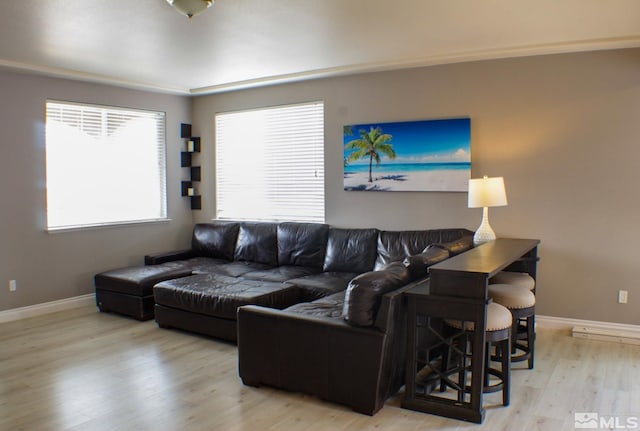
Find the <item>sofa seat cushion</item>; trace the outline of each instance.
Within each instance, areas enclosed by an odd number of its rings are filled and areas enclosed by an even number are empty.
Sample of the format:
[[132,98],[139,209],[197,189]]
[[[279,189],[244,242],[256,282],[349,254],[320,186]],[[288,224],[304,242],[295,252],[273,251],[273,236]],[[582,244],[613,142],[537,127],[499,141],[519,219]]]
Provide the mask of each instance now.
[[349,283],[349,281],[358,275],[358,273],[348,272],[325,272],[321,273],[288,280],[285,284],[294,285],[300,289],[301,301],[312,301],[334,293],[344,291]]
[[294,286],[290,286],[277,282],[272,282],[244,279],[217,274],[199,274],[188,277],[161,282],[154,286],[154,296],[156,304],[210,316],[235,320],[238,306],[253,304],[273,308],[285,308],[298,302],[298,291]]
[[309,275],[320,273],[320,268],[316,267],[309,267],[286,265],[259,271],[252,271],[242,275],[242,277],[248,279],[281,282]]
[[191,270],[193,274],[216,272],[219,267],[226,264],[231,263],[227,260],[204,257],[196,257],[190,259],[179,261],[171,262],[171,264],[185,268],[187,268]]
[[345,293],[344,290],[311,302],[300,303],[292,306],[285,309],[285,311],[318,317],[325,317],[337,319],[341,319],[343,310]]
[[239,277],[247,273],[254,271],[259,271],[266,270],[272,268],[272,266],[265,264],[254,262],[239,261],[225,264],[217,266],[214,272],[223,275],[234,277]]
[[148,296],[153,294],[152,288],[155,284],[162,281],[174,278],[185,277],[191,275],[191,269],[174,263],[164,263],[166,264],[120,268],[108,271],[94,275],[95,289],[100,290],[122,293],[137,296]]

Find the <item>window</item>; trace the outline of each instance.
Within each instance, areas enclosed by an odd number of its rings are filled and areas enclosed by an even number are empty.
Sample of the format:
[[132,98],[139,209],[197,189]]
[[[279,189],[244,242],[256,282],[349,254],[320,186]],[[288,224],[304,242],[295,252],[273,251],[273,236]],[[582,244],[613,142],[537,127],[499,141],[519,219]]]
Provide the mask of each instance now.
[[319,222],[324,222],[324,106],[322,102],[301,104],[217,114],[215,118],[216,134],[216,200],[217,218],[226,219]]
[[166,219],[165,113],[52,101],[46,101],[46,173],[47,195],[47,228],[51,230]]

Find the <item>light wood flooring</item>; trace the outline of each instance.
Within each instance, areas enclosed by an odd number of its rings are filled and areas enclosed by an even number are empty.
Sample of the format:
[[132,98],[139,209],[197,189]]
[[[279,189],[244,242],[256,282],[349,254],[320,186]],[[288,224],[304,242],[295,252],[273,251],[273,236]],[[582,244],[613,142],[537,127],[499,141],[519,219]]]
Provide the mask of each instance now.
[[91,306],[8,323],[0,324],[0,430],[126,430],[389,430],[574,430],[574,412],[596,412],[601,415],[640,416],[640,346],[635,346],[572,338],[567,333],[539,328],[535,370],[525,370],[519,363],[512,373],[513,385],[511,406],[501,407],[499,393],[485,396],[486,418],[481,426],[399,408],[402,393],[389,400],[384,408],[373,417],[358,414],[345,407],[321,401],[315,398],[264,387],[256,388],[243,386],[237,374],[237,351],[234,345],[178,331],[159,329],[153,321],[143,323],[115,315],[99,313]]

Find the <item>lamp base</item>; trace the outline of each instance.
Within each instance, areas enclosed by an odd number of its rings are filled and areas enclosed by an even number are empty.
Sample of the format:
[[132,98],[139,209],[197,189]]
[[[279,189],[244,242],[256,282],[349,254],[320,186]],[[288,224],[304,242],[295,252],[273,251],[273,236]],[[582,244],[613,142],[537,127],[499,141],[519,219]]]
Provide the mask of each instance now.
[[481,224],[476,231],[474,235],[473,240],[474,246],[478,246],[485,243],[495,240],[496,238],[495,232],[494,232],[489,223],[488,216],[488,207],[483,207],[483,216]]

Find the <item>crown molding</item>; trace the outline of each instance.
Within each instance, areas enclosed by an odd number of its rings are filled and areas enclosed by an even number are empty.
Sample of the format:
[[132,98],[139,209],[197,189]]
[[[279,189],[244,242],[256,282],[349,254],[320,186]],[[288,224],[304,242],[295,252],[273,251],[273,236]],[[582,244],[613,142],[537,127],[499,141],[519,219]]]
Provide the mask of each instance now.
[[280,84],[290,83],[322,78],[335,77],[364,73],[379,72],[469,62],[565,53],[632,48],[640,47],[640,36],[632,37],[610,38],[511,47],[476,51],[468,51],[392,61],[367,63],[332,67],[216,84],[193,88],[173,87],[118,78],[112,76],[90,73],[69,69],[4,60],[0,59],[0,68],[47,76],[115,86],[139,90],[180,95],[198,96]]
[[368,63],[319,69],[226,83],[191,89],[189,94],[196,95],[202,95],[233,91],[265,86],[304,81],[313,79],[343,76],[361,73],[379,72],[468,62],[524,57],[542,55],[631,48],[640,47],[640,37],[628,37],[624,38],[612,38],[545,44],[529,45],[479,51],[470,51],[424,57],[416,59],[408,59],[395,61]]
[[84,72],[68,69],[12,61],[0,59],[0,68],[49,77],[66,79],[114,86],[138,90],[181,95],[190,95],[189,88],[180,88],[168,87],[154,84],[138,82],[124,79],[116,78],[111,76]]

